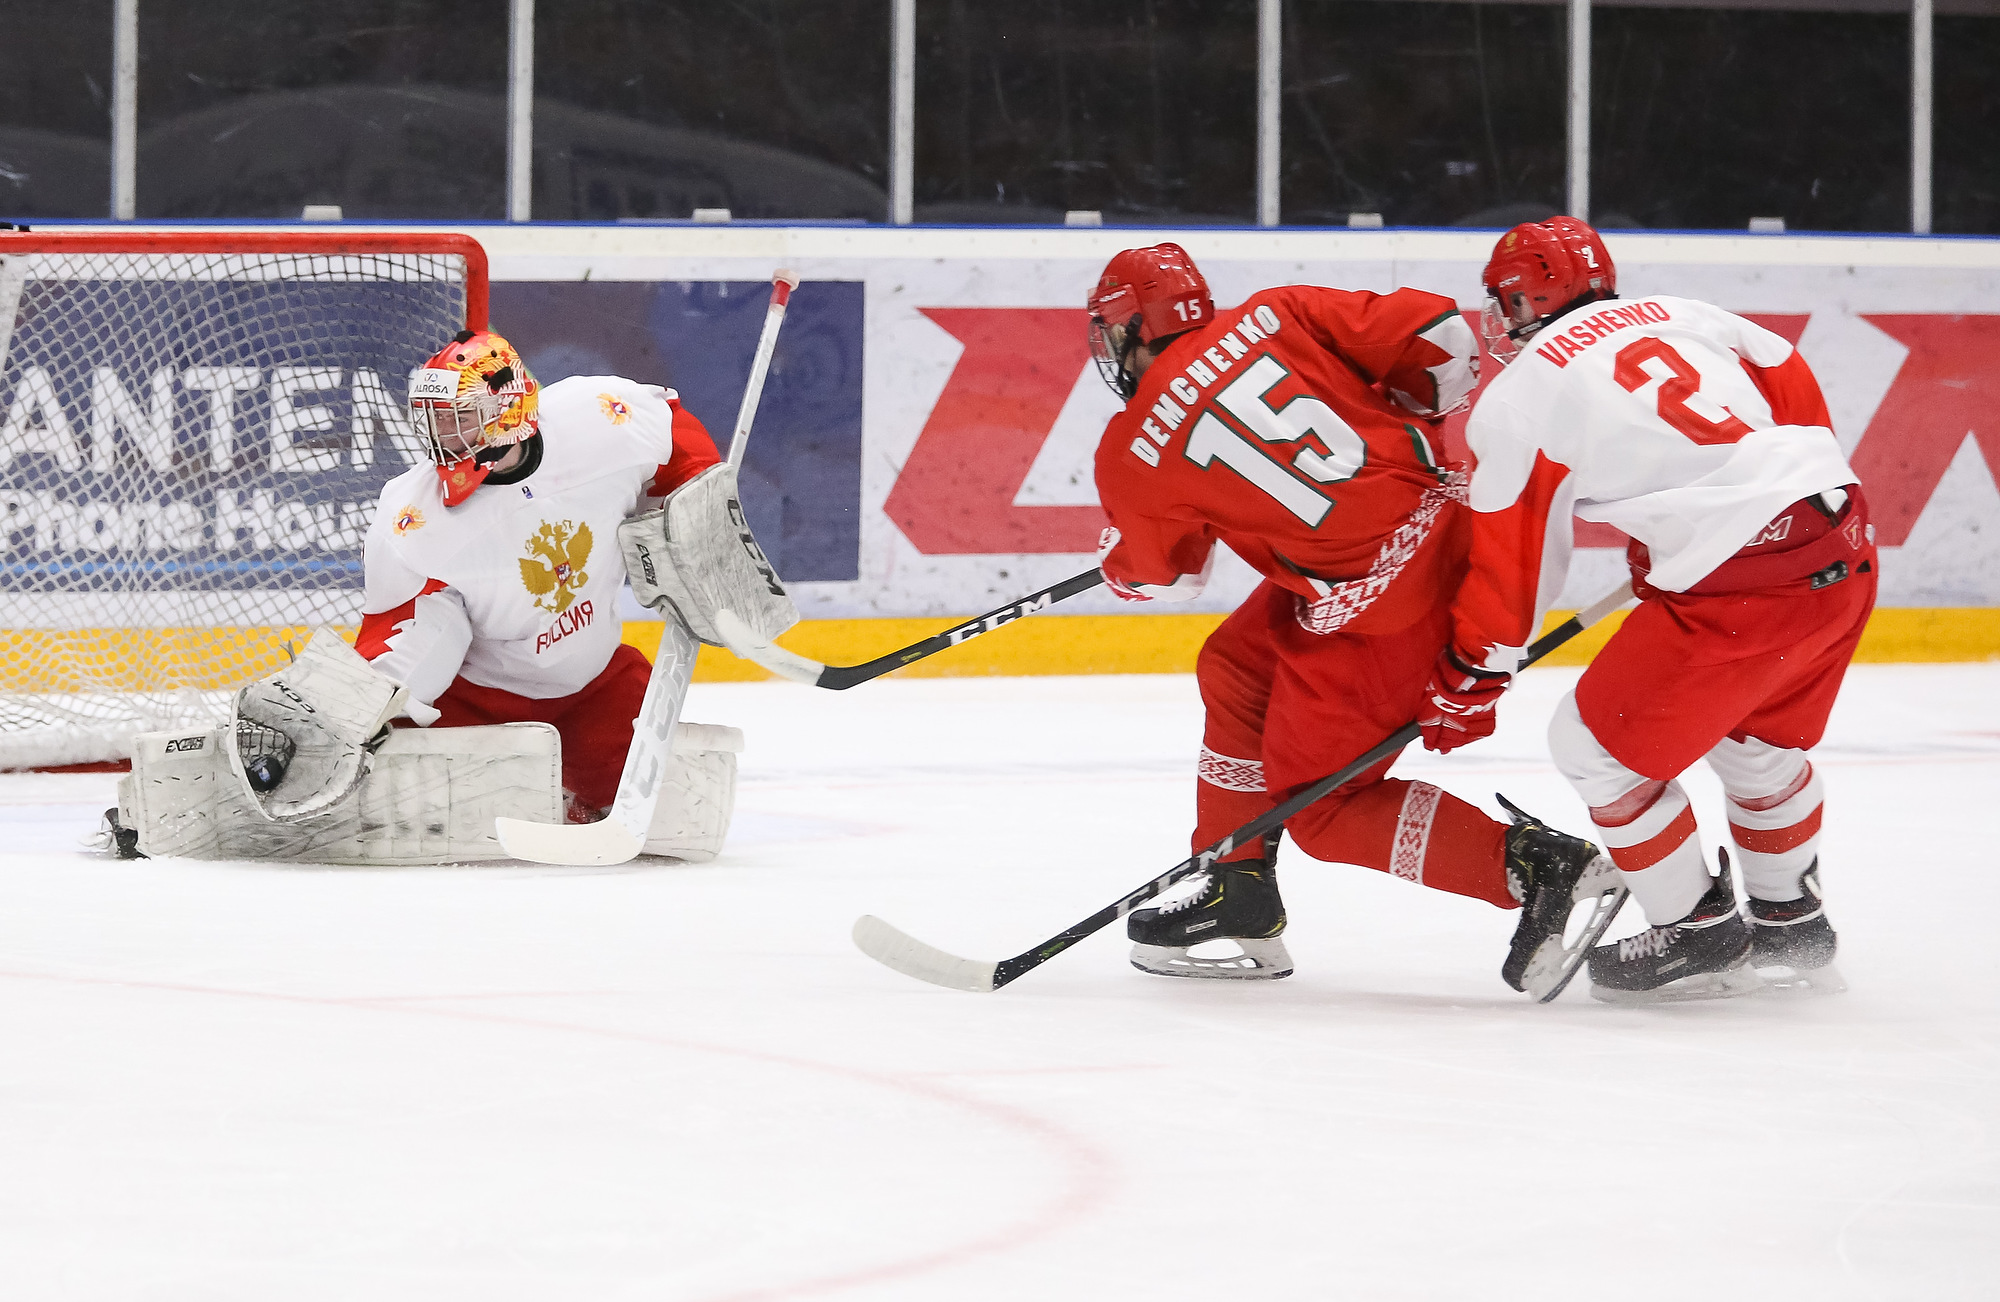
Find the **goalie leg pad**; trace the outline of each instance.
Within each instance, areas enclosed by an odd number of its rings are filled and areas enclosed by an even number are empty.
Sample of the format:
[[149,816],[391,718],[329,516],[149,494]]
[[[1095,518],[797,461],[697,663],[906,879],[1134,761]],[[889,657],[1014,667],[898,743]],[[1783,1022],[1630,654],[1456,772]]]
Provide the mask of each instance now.
[[735,468],[723,462],[706,470],[672,493],[662,508],[627,519],[619,528],[619,540],[635,598],[647,608],[678,613],[698,639],[712,645],[725,645],[713,618],[718,609],[730,611],[764,641],[776,637],[798,621],[798,613],[775,571],[758,546],[740,506]]
[[[324,812],[348,799],[362,783],[371,763],[368,744],[402,708],[408,694],[403,687],[376,670],[330,628],[318,629],[297,659],[275,673],[246,685],[236,693],[230,733],[245,740],[242,748],[233,743],[223,750],[243,797],[266,818],[283,822],[305,819]],[[290,743],[289,754],[256,743],[276,732]],[[270,764],[275,754],[283,757],[275,768]]]
[[743,747],[742,733],[736,728],[683,722],[677,726],[672,762],[662,782],[658,801],[642,852],[700,864],[713,859],[722,850],[733,812],[738,753]]
[[391,730],[352,799],[318,815],[281,823],[264,818],[238,784],[227,728],[199,734],[155,733],[140,736],[133,747],[133,770],[120,784],[119,823],[136,831],[139,850],[148,855],[212,859],[280,859],[323,864],[422,865],[506,858],[494,832],[494,818],[505,815],[558,823],[562,816],[559,737],[549,724],[524,723],[478,727]]

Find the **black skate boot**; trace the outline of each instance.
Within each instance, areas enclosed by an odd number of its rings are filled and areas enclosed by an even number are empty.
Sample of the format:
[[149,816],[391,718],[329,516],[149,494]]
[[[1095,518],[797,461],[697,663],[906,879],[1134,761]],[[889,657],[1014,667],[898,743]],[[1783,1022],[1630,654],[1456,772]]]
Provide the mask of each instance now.
[[1846,984],[1833,965],[1838,939],[1824,912],[1816,858],[1800,879],[1801,895],[1793,900],[1773,902],[1750,898],[1749,905],[1753,932],[1750,962],[1770,989],[1777,993],[1832,994],[1845,990]]
[[[1264,857],[1215,865],[1194,893],[1156,908],[1137,909],[1127,919],[1128,936],[1134,943],[1130,961],[1137,968],[1158,975],[1231,979],[1275,979],[1290,975],[1294,967],[1280,936],[1288,923],[1275,878],[1275,842],[1267,842]],[[1213,940],[1234,941],[1241,955],[1220,958],[1192,956],[1189,949]]]
[[1764,984],[1748,965],[1753,931],[1738,909],[1727,850],[1719,851],[1720,871],[1686,918],[1663,926],[1651,927],[1630,938],[1593,948],[1588,959],[1593,998],[1612,1003],[1638,1004],[1727,997],[1758,991]]
[[[1509,889],[1523,905],[1502,971],[1503,980],[1513,989],[1524,990],[1543,1003],[1559,995],[1585,960],[1590,948],[1609,926],[1628,894],[1614,864],[1593,843],[1550,829],[1501,796],[1495,796],[1514,822],[1505,834]],[[1564,938],[1574,904],[1595,900],[1595,907],[1578,937],[1567,945]]]

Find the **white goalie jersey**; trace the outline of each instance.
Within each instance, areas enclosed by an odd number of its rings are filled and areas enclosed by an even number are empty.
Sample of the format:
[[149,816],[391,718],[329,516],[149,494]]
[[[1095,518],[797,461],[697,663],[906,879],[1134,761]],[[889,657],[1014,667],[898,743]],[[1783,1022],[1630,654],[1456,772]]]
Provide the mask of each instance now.
[[537,700],[576,694],[604,670],[621,639],[617,597],[627,575],[616,537],[619,524],[719,460],[713,443],[698,421],[681,409],[674,391],[614,377],[572,377],[540,391],[540,460],[511,475],[495,475],[457,507],[444,507],[436,473],[429,464],[413,468],[385,485],[366,544],[364,616],[357,648],[379,670],[409,688],[412,716],[421,720],[455,678]]

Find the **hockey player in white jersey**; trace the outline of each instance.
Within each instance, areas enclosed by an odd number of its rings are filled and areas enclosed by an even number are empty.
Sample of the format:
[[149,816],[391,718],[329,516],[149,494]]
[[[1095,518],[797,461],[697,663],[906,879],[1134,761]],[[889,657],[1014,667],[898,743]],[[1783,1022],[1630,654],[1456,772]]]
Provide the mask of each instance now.
[[[1639,935],[1592,951],[1593,994],[1617,1002],[1739,993],[1761,985],[1746,964],[1780,984],[1836,989],[1835,936],[1821,904],[1818,867],[1823,791],[1806,752],[1817,743],[1874,601],[1877,559],[1860,484],[1837,444],[1815,377],[1789,341],[1708,303],[1661,295],[1616,301],[1616,270],[1596,230],[1570,217],[1519,226],[1502,237],[1486,269],[1488,345],[1508,368],[1489,385],[1466,428],[1478,465],[1469,488],[1475,523],[1471,571],[1454,605],[1454,635],[1432,679],[1425,743],[1441,752],[1491,733],[1496,700],[1567,576],[1573,515],[1624,530],[1638,605],[1555,712],[1550,745],[1651,926]],[[1729,831],[1749,896],[1749,921],[1739,913],[1726,851],[1719,876],[1707,873],[1679,774],[1704,758],[1726,791]]]
[[[721,586],[732,610],[771,637],[798,617],[742,521],[733,471],[673,391],[616,377],[574,377],[540,388],[511,344],[490,331],[461,333],[411,376],[410,407],[431,460],[386,484],[365,546],[364,614],[354,648],[322,630],[293,665],[238,692],[233,737],[215,743],[160,735],[140,747],[134,809],[119,819],[146,853],[317,857],[354,862],[417,862],[498,856],[494,816],[596,822],[613,802],[652,667],[622,639],[618,605],[629,553],[646,559],[630,580],[640,603],[673,612],[700,636],[712,627],[700,604]],[[733,805],[735,729],[681,723],[643,852],[704,861],[720,849]],[[207,809],[186,794],[217,775],[216,751],[230,751],[238,782]],[[397,718],[428,728],[421,742],[410,728],[384,731]]]

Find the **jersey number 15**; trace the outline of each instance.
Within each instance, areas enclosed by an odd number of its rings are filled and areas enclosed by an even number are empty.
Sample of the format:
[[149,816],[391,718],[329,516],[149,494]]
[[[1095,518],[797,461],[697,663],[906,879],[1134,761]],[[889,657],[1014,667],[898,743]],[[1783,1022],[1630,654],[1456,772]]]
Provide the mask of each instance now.
[[1204,412],[1189,433],[1184,455],[1205,469],[1218,460],[1311,527],[1318,527],[1334,503],[1312,484],[1334,484],[1351,478],[1366,464],[1366,446],[1361,436],[1326,403],[1309,395],[1298,395],[1277,409],[1266,403],[1266,395],[1290,374],[1285,367],[1267,353],[1248,365],[1237,379],[1218,391],[1214,401],[1265,444],[1294,443],[1312,433],[1329,449],[1325,456],[1309,445],[1299,447],[1288,468],[1210,411]]

